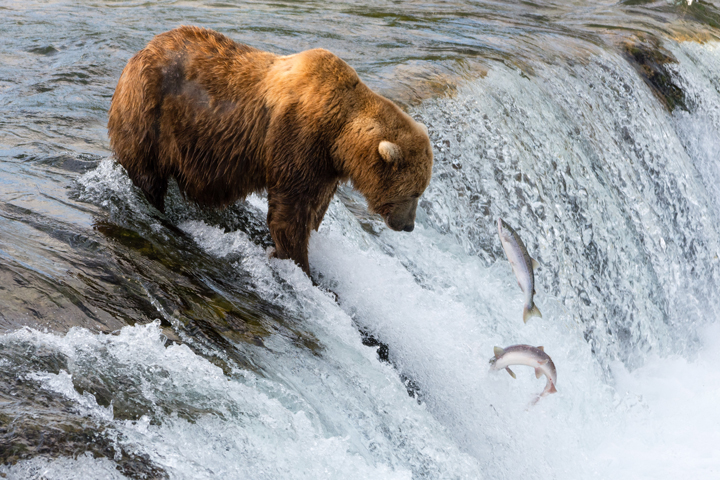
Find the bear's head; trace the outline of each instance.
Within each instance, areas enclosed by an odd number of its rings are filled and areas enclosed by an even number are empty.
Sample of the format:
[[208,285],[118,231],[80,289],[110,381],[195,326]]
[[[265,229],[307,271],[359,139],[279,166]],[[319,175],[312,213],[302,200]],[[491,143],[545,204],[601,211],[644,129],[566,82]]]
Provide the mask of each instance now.
[[393,230],[410,232],[414,229],[415,216],[419,198],[428,186],[431,176],[433,160],[432,148],[426,127],[411,118],[390,101],[381,97],[380,101],[350,121],[336,145],[336,152],[342,166],[341,170],[352,182],[354,187],[364,195],[371,211],[381,215],[388,226]]

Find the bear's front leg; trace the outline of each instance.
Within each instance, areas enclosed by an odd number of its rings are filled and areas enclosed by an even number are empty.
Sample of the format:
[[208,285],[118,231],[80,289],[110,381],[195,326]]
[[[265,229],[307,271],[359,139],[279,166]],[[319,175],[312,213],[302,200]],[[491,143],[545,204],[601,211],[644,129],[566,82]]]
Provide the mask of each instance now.
[[328,182],[328,184],[319,189],[314,206],[311,210],[312,229],[318,231],[321,222],[338,187],[338,181]]
[[308,243],[311,229],[313,225],[311,208],[307,199],[297,196],[268,190],[268,210],[267,221],[271,235],[275,244],[275,257],[282,259],[291,259],[296,262],[309,277],[310,273],[308,255]]

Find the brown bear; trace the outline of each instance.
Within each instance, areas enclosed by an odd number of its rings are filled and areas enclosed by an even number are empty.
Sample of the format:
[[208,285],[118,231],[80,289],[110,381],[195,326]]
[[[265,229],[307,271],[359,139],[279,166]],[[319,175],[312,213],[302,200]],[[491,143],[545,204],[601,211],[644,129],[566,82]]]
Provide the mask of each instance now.
[[269,205],[267,220],[278,258],[291,258],[309,275],[308,242],[311,231],[318,228],[339,183],[347,180],[366,197],[370,210],[381,215],[393,231],[413,230],[417,204],[431,177],[433,156],[427,129],[387,99],[371,91],[348,64],[327,50],[317,48],[284,57],[240,44],[212,30],[185,26],[155,36],[148,45],[129,60],[121,75],[110,105],[108,131],[115,156],[152,205],[162,212],[169,178],[174,176],[182,193],[203,206],[226,206],[253,192],[266,191]]

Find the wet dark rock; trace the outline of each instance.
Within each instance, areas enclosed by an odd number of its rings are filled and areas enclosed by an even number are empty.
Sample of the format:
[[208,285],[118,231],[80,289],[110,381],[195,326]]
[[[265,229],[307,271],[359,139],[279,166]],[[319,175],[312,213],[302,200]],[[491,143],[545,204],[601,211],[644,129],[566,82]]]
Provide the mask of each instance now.
[[407,392],[410,397],[416,399],[417,403],[422,403],[422,392],[418,383],[413,379],[399,370],[396,364],[392,361],[388,345],[380,341],[373,335],[367,331],[360,329],[361,339],[363,345],[371,347],[377,347],[377,354],[380,361],[390,364],[399,372],[400,378],[406,388]]
[[687,111],[685,93],[675,82],[668,65],[677,63],[677,59],[667,50],[660,45],[660,41],[656,37],[644,34],[635,36],[623,42],[621,47],[625,56],[638,72],[646,83],[670,112],[680,108]]

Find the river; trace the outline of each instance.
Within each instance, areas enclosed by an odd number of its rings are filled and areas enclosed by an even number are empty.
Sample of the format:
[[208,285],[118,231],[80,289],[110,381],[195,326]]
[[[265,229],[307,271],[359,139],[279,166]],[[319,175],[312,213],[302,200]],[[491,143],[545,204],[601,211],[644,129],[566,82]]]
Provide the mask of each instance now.
[[[720,3],[707,1],[359,2],[27,1],[0,1],[0,477],[15,479],[514,479],[634,479],[717,478],[720,473],[720,309]],[[110,100],[125,62],[155,35],[185,23],[212,28],[238,41],[283,55],[323,46],[347,61],[370,87],[398,103],[429,129],[435,157],[432,180],[420,203],[414,232],[391,232],[349,185],[342,186],[310,243],[311,281],[291,262],[268,258],[267,199],[257,194],[225,210],[205,210],[186,201],[171,185],[166,216],[152,209],[111,155],[106,127]],[[543,316],[522,324],[522,296],[496,234],[499,216],[516,229],[538,263],[535,299]],[[517,379],[488,369],[494,346],[541,344],[558,367],[557,393],[531,403],[545,384],[524,367],[515,367]]]

